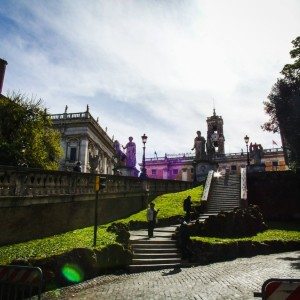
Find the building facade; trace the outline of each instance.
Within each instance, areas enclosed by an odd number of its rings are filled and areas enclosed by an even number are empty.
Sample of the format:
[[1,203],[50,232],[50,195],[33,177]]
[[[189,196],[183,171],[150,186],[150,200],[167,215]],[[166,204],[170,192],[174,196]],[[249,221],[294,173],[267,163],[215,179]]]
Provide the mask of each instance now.
[[[247,153],[225,153],[225,139],[223,131],[223,120],[221,116],[216,115],[215,108],[212,116],[207,118],[207,130],[206,155],[203,161],[210,161],[218,165],[218,171],[222,172],[228,169],[233,173],[239,173],[241,168],[247,166]],[[163,157],[145,158],[145,165],[147,172],[147,176],[151,178],[190,181],[195,180],[195,165],[197,160],[194,154],[190,153],[171,155],[167,154]],[[265,165],[265,171],[283,171],[287,169],[284,156],[284,151],[280,148],[275,148],[271,149],[262,149],[261,163]],[[250,157],[250,164],[255,164],[255,158]]]
[[106,174],[113,174],[114,162],[114,157],[115,151],[113,145],[113,139],[109,137],[107,133],[91,115],[88,106],[85,112],[73,113],[67,113],[67,105],[64,114],[54,114],[50,116],[52,120],[54,127],[60,131],[61,135],[61,145],[64,153],[60,163],[60,169],[71,171],[78,161],[81,162],[82,172],[94,172]]
[[[167,154],[163,157],[146,158],[145,163],[148,178],[166,179],[188,181],[194,181],[194,166],[195,156],[191,153],[187,153],[185,154],[171,155]],[[218,165],[218,169],[221,173],[224,170],[228,169],[233,173],[240,173],[240,169],[247,165],[247,153],[228,153],[215,159]],[[262,161],[265,165],[265,171],[283,171],[288,169],[285,163],[283,150],[280,148],[274,148],[272,149],[264,149]],[[250,159],[250,164],[252,164],[254,160]]]

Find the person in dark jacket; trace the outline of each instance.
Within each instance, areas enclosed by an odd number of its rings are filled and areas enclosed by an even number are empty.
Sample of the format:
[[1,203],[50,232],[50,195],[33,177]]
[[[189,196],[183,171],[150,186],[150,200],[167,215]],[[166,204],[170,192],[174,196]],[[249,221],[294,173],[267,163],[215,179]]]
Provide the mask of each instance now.
[[192,204],[191,200],[191,196],[189,196],[184,200],[183,205],[183,210],[186,212],[185,219],[186,222],[190,222],[191,216],[191,204]]
[[189,230],[188,225],[184,219],[182,218],[180,221],[180,225],[178,229],[178,243],[181,251],[182,257],[182,259],[188,259],[190,255],[188,247],[188,244],[190,240],[190,234]]

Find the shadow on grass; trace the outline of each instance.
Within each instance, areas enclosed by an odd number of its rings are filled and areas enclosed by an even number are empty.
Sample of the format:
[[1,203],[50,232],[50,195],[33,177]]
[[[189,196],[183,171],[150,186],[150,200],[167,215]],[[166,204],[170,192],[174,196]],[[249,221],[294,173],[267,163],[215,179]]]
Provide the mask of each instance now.
[[288,231],[299,231],[300,225],[300,221],[281,222],[276,221],[278,222],[272,221],[274,222],[268,222],[267,225],[269,229],[283,230]]

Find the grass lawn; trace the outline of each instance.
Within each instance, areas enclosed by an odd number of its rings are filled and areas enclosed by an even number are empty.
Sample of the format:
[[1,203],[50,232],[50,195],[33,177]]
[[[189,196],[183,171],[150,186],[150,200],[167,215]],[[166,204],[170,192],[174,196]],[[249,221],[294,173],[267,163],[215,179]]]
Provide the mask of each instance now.
[[[30,259],[39,259],[61,254],[76,248],[84,248],[93,249],[93,227],[87,227],[87,228],[75,230],[62,234],[56,235],[49,237],[16,244],[0,247],[0,264],[6,264],[16,259],[22,259],[26,260]],[[103,225],[98,227],[97,244],[96,249],[100,250],[105,247],[111,244],[116,244],[116,237],[114,233],[108,232],[106,230],[107,226]]]
[[196,237],[194,236],[190,239],[194,240],[212,244],[227,244],[236,242],[241,241],[247,241],[260,242],[262,243],[268,241],[300,241],[300,224],[298,221],[297,223],[293,222],[289,223],[276,222],[272,222],[267,225],[269,225],[269,229],[265,231],[254,236],[249,237],[237,238],[227,238],[205,237]]
[[[93,249],[93,227],[88,227],[86,228],[72,231],[62,234],[56,235],[49,237],[11,245],[0,247],[0,264],[6,264],[17,259],[22,259],[26,260],[31,259],[39,259],[64,253],[76,248],[84,248]],[[166,218],[172,216],[183,214],[182,205],[184,199],[189,195],[191,195],[193,201],[199,201],[203,189],[201,186],[193,189],[181,192],[162,195],[158,197],[153,201],[156,203],[156,208],[160,208],[159,218]],[[98,227],[97,244],[96,249],[100,250],[111,244],[117,244],[115,233],[107,232],[106,229],[110,224],[110,223]],[[146,211],[144,210],[140,212],[120,221],[127,223],[131,220],[139,220],[146,221]]]
[[[190,195],[192,200],[193,204],[200,204],[200,200],[202,196],[203,190],[203,186],[199,186],[192,189],[180,192],[166,194],[156,197],[154,201],[155,205],[155,209],[159,209],[160,210],[158,214],[158,220],[180,215],[184,215],[183,206],[183,202],[186,197]],[[119,221],[127,224],[131,221],[146,221],[146,209],[134,214],[127,218],[121,220]]]

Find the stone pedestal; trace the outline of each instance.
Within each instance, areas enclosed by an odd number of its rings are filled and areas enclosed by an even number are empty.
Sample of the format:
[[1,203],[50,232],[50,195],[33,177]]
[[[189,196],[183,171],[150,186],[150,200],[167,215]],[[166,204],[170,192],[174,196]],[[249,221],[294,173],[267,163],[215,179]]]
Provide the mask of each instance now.
[[202,160],[198,161],[194,161],[193,166],[194,164],[194,169],[195,175],[194,180],[198,182],[202,181],[203,180],[207,177],[209,171],[212,170],[216,171],[218,167],[217,163],[212,162],[207,160]]
[[134,167],[119,166],[114,169],[115,175],[127,176],[138,177],[139,171]]
[[247,172],[250,173],[261,172],[265,172],[265,164],[263,163],[261,164],[255,164],[247,166]]

